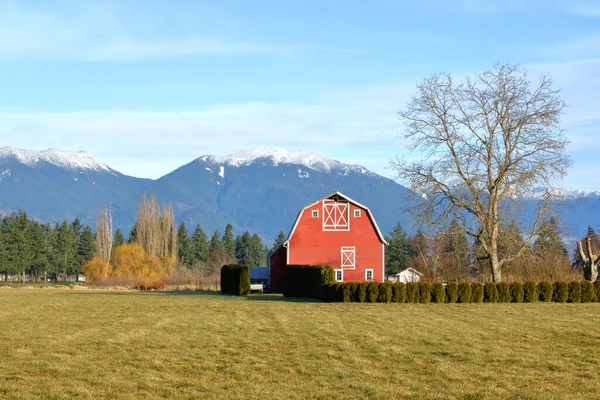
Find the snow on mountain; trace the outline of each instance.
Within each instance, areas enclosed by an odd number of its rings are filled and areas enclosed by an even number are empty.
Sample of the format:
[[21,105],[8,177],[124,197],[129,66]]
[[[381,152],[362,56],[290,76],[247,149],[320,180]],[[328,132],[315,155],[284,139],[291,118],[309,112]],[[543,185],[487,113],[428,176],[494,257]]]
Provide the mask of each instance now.
[[261,159],[269,159],[275,167],[280,164],[285,164],[302,165],[310,169],[321,172],[330,172],[333,170],[355,171],[365,173],[369,171],[358,165],[348,165],[331,159],[319,152],[305,149],[294,152],[279,148],[255,147],[224,156],[215,156],[207,155],[200,158],[203,162],[208,162],[236,167],[245,166],[249,165]]
[[62,168],[72,170],[87,170],[94,171],[113,172],[109,167],[101,163],[88,153],[84,152],[73,152],[50,149],[42,151],[30,150],[8,147],[2,147],[0,150],[0,163],[14,157],[20,163],[32,168],[42,163],[47,163]]

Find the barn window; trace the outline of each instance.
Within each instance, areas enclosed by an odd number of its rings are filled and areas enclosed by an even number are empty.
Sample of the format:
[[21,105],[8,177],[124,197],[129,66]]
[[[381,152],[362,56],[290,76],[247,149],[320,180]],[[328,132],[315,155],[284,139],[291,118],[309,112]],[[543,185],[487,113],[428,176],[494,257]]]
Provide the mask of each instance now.
[[365,281],[373,281],[373,274],[374,270],[372,269],[367,269],[365,272]]
[[323,231],[345,230],[349,230],[349,212],[350,210],[349,203],[345,202],[326,200],[323,203]]
[[355,267],[355,247],[342,247],[341,250],[341,265],[342,269],[354,269]]
[[361,216],[361,210],[354,210],[354,217],[356,218],[360,218]]
[[312,218],[318,218],[319,215],[318,210],[312,210]]
[[335,271],[334,269],[335,275],[335,280],[338,282],[343,282],[343,270],[341,269],[336,269]]

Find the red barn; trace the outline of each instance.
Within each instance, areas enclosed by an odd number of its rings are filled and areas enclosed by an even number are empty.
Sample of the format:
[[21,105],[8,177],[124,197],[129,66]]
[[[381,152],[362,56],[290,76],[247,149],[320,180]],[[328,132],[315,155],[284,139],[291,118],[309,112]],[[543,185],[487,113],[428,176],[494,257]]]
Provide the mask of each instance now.
[[287,239],[282,246],[271,255],[269,261],[271,290],[282,291],[284,283],[284,267],[288,264],[330,264],[336,272],[336,280],[341,282],[358,281],[374,281],[383,282],[385,274],[384,267],[386,241],[378,227],[370,210],[364,206],[337,191],[332,194],[302,209]]

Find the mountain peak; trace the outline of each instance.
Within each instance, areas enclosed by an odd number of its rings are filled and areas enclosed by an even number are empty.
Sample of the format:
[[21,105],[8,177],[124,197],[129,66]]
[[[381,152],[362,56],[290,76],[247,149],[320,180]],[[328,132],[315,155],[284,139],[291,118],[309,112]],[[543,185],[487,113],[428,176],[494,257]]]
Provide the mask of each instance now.
[[62,168],[72,170],[112,171],[109,167],[101,163],[89,153],[81,151],[79,152],[66,151],[51,149],[40,151],[8,147],[2,147],[0,150],[0,163],[9,158],[14,158],[20,163],[30,167],[34,167],[41,163],[47,163]]
[[282,164],[289,164],[302,165],[317,171],[327,172],[337,168],[347,169],[349,166],[352,169],[360,169],[363,173],[367,170],[357,165],[350,166],[329,158],[322,153],[312,150],[304,149],[294,152],[282,148],[254,147],[224,156],[202,156],[200,160],[237,167],[245,165],[249,165],[260,159],[268,159],[272,161],[275,166]]

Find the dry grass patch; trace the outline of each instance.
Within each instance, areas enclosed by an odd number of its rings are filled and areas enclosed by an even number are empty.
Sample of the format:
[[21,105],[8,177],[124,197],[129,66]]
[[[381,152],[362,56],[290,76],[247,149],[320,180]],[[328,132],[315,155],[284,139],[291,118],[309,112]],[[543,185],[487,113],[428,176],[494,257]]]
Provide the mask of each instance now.
[[68,399],[73,398],[110,398],[297,399],[388,399],[401,398],[424,399],[576,399],[600,397],[596,380],[600,363],[600,332],[596,318],[600,304],[450,304],[446,305],[380,304],[331,304],[287,301],[277,296],[228,297],[219,295],[187,293],[142,293],[103,291],[73,291],[13,290],[0,293],[2,326],[0,330],[0,398],[26,398]]

